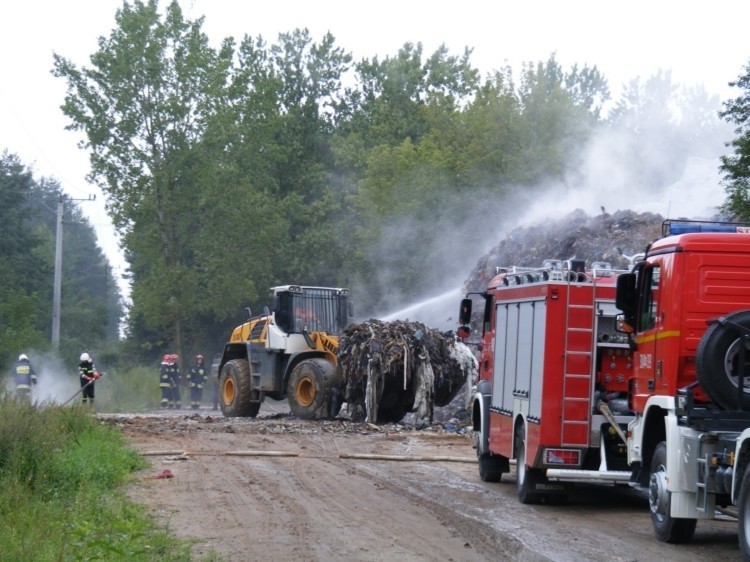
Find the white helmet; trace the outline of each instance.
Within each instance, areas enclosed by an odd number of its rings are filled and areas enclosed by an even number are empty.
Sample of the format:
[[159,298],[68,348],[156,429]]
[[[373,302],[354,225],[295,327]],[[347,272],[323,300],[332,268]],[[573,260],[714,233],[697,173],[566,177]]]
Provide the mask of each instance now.
[[89,362],[91,361],[90,357],[88,353],[85,352],[81,354],[80,359],[81,362]]
[[22,361],[24,360],[28,361],[28,359],[27,355],[23,354],[20,354],[18,358],[18,361]]

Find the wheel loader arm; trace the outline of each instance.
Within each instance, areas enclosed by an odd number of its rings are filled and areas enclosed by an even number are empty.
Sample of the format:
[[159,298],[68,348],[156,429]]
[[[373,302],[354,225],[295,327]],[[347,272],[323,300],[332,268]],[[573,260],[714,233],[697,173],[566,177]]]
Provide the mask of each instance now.
[[330,335],[324,332],[315,332],[309,333],[306,331],[302,331],[308,346],[312,349],[319,351],[324,352],[326,355],[334,365],[338,365],[339,337],[337,336]]

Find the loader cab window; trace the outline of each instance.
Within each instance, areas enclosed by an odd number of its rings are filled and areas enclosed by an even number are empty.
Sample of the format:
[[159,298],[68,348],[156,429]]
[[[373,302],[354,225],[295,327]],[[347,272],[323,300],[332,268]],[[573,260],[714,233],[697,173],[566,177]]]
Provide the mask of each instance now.
[[287,333],[315,332],[320,331],[330,334],[340,334],[346,326],[348,319],[348,309],[347,296],[331,289],[315,288],[305,288],[303,292],[284,292],[277,294],[275,312],[276,323],[281,330]]
[[274,296],[274,303],[273,308],[275,315],[275,321],[280,330],[286,333],[290,332],[292,328],[292,320],[291,313],[292,307],[291,298],[291,294],[287,293],[280,293]]
[[640,300],[639,321],[638,331],[644,331],[656,328],[658,315],[659,291],[660,269],[659,264],[652,267],[645,268],[642,272],[643,276],[642,288],[642,292]]

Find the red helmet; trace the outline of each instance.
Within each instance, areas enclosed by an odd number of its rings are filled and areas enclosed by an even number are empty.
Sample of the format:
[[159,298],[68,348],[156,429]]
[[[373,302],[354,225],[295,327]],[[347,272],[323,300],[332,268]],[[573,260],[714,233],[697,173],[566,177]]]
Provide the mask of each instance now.
[[168,363],[170,359],[171,356],[169,354],[165,354],[163,357],[162,362]]
[[173,354],[172,353],[171,358],[173,362],[177,362],[179,360],[179,356],[177,354]]
[[200,354],[196,356],[196,360],[203,361],[204,358],[202,354],[201,356]]

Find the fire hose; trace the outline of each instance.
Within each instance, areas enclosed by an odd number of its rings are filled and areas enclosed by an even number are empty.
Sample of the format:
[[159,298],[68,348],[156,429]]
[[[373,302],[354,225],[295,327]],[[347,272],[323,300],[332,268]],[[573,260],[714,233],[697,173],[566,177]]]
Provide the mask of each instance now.
[[85,389],[98,380],[103,376],[103,373],[96,372],[94,377],[90,380],[70,397],[70,398],[61,404],[61,406],[65,406],[69,403],[85,390]]
[[620,427],[611,411],[606,403],[601,400],[597,404],[597,408],[604,416],[609,422],[611,426],[616,432],[625,445],[627,445],[627,438],[625,434]]

